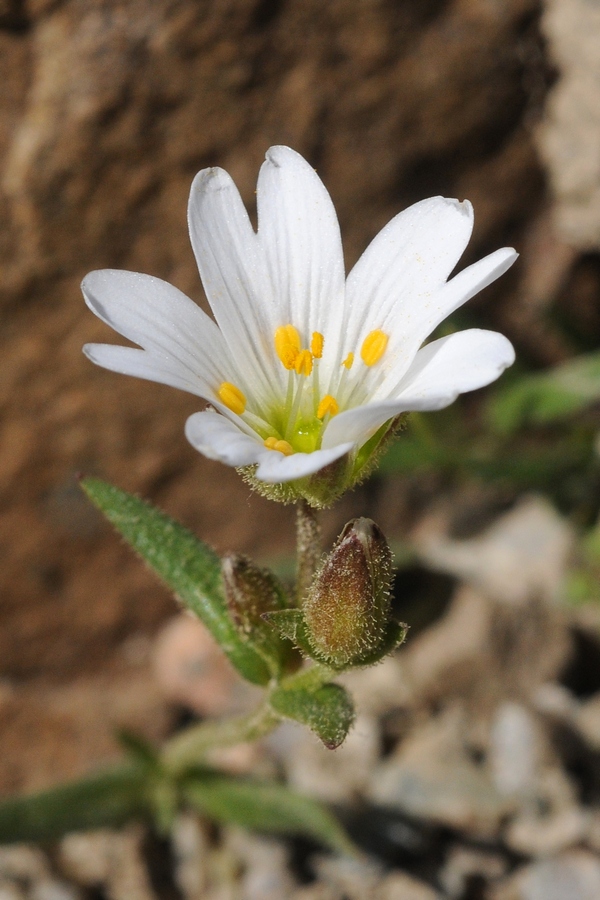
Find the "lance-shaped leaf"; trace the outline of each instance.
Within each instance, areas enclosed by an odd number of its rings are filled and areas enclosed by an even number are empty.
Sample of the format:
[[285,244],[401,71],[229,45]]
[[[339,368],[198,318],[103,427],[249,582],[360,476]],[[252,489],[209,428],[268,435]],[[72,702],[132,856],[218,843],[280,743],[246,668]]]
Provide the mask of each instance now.
[[280,784],[230,776],[208,770],[198,770],[189,776],[182,785],[181,791],[184,801],[210,818],[224,822],[236,824],[248,829],[281,834],[300,835],[317,841],[334,850],[352,854],[357,852],[333,814],[320,802],[292,791]]
[[141,768],[128,765],[75,782],[65,784],[40,793],[18,797],[12,797],[0,802],[0,843],[44,841],[57,838],[70,831],[119,826],[133,817],[147,814],[148,807],[145,791],[147,773]]
[[246,642],[242,639],[230,618],[224,596],[219,558],[207,545],[200,541],[188,530],[165,514],[136,497],[98,479],[88,477],[82,481],[82,486],[87,495],[133,548],[177,595],[181,602],[198,616],[219,644],[232,663],[247,680],[256,684],[266,684],[270,677],[268,668],[261,656]]
[[336,684],[328,683],[314,689],[298,687],[294,688],[279,687],[272,692],[269,703],[277,713],[307,726],[320,738],[327,748],[334,749],[343,742],[354,720],[354,709],[351,698],[344,688]]

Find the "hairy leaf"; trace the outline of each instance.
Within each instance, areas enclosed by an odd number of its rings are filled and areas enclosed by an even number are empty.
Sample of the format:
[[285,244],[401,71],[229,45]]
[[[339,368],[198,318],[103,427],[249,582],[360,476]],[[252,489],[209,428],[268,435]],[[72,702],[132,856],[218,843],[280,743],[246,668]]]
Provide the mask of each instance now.
[[147,806],[144,787],[146,775],[140,768],[133,766],[125,766],[79,781],[65,784],[37,794],[9,798],[0,803],[0,843],[53,840],[70,831],[119,826],[131,818],[145,813]]
[[265,832],[306,836],[335,850],[349,853],[356,851],[338,822],[325,806],[313,799],[296,793],[277,783],[234,777],[211,771],[198,770],[186,780],[182,787],[182,797],[192,806],[211,818]]
[[279,714],[308,726],[329,749],[335,749],[343,742],[354,720],[354,710],[351,698],[343,687],[329,682],[315,689],[280,687],[273,692],[270,698],[271,707]]
[[240,636],[229,615],[224,597],[219,557],[207,545],[200,541],[188,530],[165,514],[136,497],[98,479],[87,478],[82,481],[82,486],[87,495],[133,548],[177,595],[181,602],[199,617],[222,648],[232,663],[245,678],[255,684],[266,684],[270,677],[268,667],[260,655]]

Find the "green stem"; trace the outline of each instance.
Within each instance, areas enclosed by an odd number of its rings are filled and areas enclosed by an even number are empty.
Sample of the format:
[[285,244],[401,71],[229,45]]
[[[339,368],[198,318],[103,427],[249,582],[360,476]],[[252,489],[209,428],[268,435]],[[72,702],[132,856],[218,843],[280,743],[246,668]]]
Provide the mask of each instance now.
[[259,739],[274,730],[281,720],[266,701],[249,715],[215,722],[203,722],[190,728],[168,741],[163,751],[161,761],[170,774],[175,775],[202,761],[207,752],[213,749]]
[[321,531],[316,512],[306,501],[302,500],[297,503],[297,573],[296,590],[298,605],[301,605],[312,583],[321,555]]

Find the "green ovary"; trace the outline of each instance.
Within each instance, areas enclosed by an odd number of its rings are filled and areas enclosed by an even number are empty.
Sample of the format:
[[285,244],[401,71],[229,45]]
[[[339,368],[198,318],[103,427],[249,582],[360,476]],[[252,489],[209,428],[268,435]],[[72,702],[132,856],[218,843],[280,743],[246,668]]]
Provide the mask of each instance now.
[[316,418],[309,419],[299,419],[297,422],[293,432],[288,439],[296,452],[307,453],[313,452],[319,448],[323,422]]

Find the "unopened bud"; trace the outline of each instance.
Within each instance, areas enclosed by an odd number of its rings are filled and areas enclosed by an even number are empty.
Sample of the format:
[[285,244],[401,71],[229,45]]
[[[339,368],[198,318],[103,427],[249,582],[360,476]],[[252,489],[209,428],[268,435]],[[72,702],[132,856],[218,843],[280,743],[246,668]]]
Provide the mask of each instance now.
[[361,659],[370,657],[382,645],[390,618],[390,587],[392,572],[392,558],[386,539],[377,525],[369,519],[359,518],[348,523],[314,580],[303,608],[310,642],[316,652],[338,668],[360,663]]
[[285,600],[281,586],[275,576],[268,570],[257,567],[244,556],[232,554],[225,557],[222,562],[222,568],[226,598],[230,614],[235,624],[242,633],[249,635],[257,629],[271,632],[261,616],[265,613],[285,608]]
[[289,640],[284,640],[263,617],[264,614],[282,610],[287,606],[284,590],[276,577],[267,569],[259,568],[242,555],[229,555],[222,560],[222,569],[225,594],[230,615],[241,636],[249,642],[263,657],[274,675],[290,670],[301,661]]

